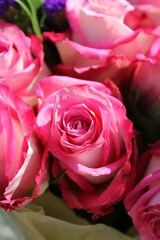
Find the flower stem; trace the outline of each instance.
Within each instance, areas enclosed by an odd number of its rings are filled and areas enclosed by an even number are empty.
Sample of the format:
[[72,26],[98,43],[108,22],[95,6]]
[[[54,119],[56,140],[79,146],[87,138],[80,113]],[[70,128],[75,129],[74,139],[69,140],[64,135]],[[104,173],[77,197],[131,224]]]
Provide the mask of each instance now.
[[24,2],[26,1],[19,0],[15,0],[22,8],[26,13],[29,17],[31,21],[32,27],[35,34],[41,39],[42,39],[42,35],[39,24],[37,17],[37,13],[36,9],[33,4],[31,0],[26,0],[27,3],[25,4]]

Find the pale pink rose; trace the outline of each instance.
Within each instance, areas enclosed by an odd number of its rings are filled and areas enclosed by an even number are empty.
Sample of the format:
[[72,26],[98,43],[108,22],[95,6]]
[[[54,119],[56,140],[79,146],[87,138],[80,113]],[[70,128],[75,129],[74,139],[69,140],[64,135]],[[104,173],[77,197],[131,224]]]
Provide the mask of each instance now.
[[49,76],[49,71],[45,64],[43,60],[44,56],[42,45],[42,43],[40,39],[33,35],[29,37],[24,34],[16,25],[6,22],[1,19],[0,22],[0,83],[9,86],[10,90],[15,93],[29,103],[34,104],[35,98],[35,88],[38,81],[45,76]]
[[126,116],[126,111],[124,106],[121,101],[113,96],[114,94],[119,95],[113,82],[105,82],[106,86],[101,83],[70,78],[70,77],[53,76],[42,80],[38,83],[37,93],[40,99],[40,106],[36,121],[37,127],[37,132],[46,148],[54,156],[52,168],[52,173],[54,177],[64,171],[64,175],[59,183],[63,196],[71,208],[85,209],[89,212],[95,213],[94,217],[107,214],[113,210],[113,205],[120,201],[131,187],[134,181],[134,177],[135,173],[134,168],[135,163],[131,156],[133,148],[133,144],[134,134],[131,121]]
[[1,145],[0,157],[0,206],[7,210],[12,210],[20,207],[25,205],[33,199],[39,196],[40,192],[46,188],[48,180],[47,171],[47,152],[44,148],[40,140],[36,134],[33,128],[35,123],[35,117],[32,108],[28,105],[24,103],[21,99],[14,95],[10,93],[7,87],[1,85],[0,88],[0,147]]
[[[77,75],[81,78],[85,79],[84,75],[91,80],[95,73],[99,72],[96,76],[96,81],[102,81],[105,77],[112,79],[118,83],[128,77],[128,71],[131,75],[136,54],[140,52],[144,54],[148,51],[148,49],[155,38],[154,34],[149,34],[144,31],[131,29],[125,22],[125,18],[126,14],[134,9],[134,8],[129,2],[124,0],[115,1],[89,1],[79,0],[75,1],[71,0],[66,0],[66,14],[70,29],[62,33],[46,32],[43,33],[44,38],[53,42],[57,49],[62,63],[55,67],[55,74],[67,75],[74,77]],[[71,75],[71,72],[75,74]]]
[[72,40],[83,45],[96,48],[107,48],[114,45],[119,41],[121,41],[124,37],[128,37],[132,34],[132,30],[127,27],[124,23],[124,19],[126,14],[130,11],[134,9],[134,8],[128,1],[124,0],[117,0],[119,1],[111,0],[107,1],[107,2],[103,0],[99,1],[87,0],[89,1],[81,0],[76,1],[70,0],[66,0],[66,9],[67,19],[73,32],[72,36]]
[[[146,152],[142,154],[141,158],[139,160],[139,165],[143,165],[143,170],[141,173],[141,180],[127,196],[124,202],[128,213],[131,217],[134,225],[138,231],[141,240],[156,240],[160,239],[160,233],[159,229],[160,223],[160,141],[158,141],[149,148]],[[144,176],[143,174],[144,168],[146,168]]]

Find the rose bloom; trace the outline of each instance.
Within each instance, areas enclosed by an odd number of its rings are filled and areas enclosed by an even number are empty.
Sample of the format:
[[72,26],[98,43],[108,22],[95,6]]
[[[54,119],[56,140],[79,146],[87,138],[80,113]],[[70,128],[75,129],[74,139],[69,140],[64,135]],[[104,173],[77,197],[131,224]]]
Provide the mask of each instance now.
[[48,180],[47,173],[47,152],[44,148],[40,140],[33,129],[35,121],[35,117],[31,107],[23,102],[20,98],[10,93],[7,87],[1,85],[0,88],[0,143],[1,147],[0,156],[0,202],[0,206],[7,210],[12,210],[24,206],[34,198],[38,197],[41,191],[42,191],[46,188]]
[[113,96],[115,92],[118,97],[118,92],[112,81],[105,84],[112,87],[113,92],[107,87],[101,83],[77,79],[62,76],[53,76],[43,79],[38,85],[37,92],[41,103],[37,117],[37,131],[43,143],[48,150],[54,156],[52,168],[52,173],[55,178],[62,173],[63,177],[58,184],[59,184],[63,197],[71,208],[85,209],[89,212],[95,213],[94,217],[107,214],[113,210],[112,206],[121,200],[129,189],[131,188],[134,181],[134,171],[135,159],[131,157],[133,146],[132,140],[134,139],[134,135],[131,121],[126,116],[126,111],[124,106],[120,100]]
[[[145,240],[151,240],[155,239],[156,240],[160,239],[160,233],[159,229],[160,223],[160,141],[157,141],[154,145],[150,146],[150,148],[143,154],[139,160],[139,164],[141,169],[143,168],[143,171],[141,173],[141,180],[135,187],[127,196],[124,202],[128,213],[131,217],[134,225],[139,233],[140,239]],[[145,173],[143,176],[144,168],[145,166]]]
[[15,93],[26,101],[34,105],[35,100],[35,88],[38,81],[43,77],[49,75],[49,71],[45,64],[43,60],[44,56],[42,45],[42,43],[40,39],[33,35],[29,37],[24,34],[16,25],[0,20],[0,83],[9,86],[10,90]]
[[[123,0],[113,1],[94,1],[90,0],[86,1],[80,0],[75,1],[71,0],[66,0],[66,15],[70,29],[62,33],[46,32],[43,33],[44,38],[54,43],[59,53],[62,64],[59,64],[54,68],[55,74],[67,75],[78,78],[102,81],[106,78],[112,79],[119,84],[130,76],[134,67],[134,61],[137,53],[141,52],[145,54],[148,50],[149,47],[155,38],[154,34],[143,31],[139,29],[135,30],[128,26],[128,21],[130,24],[130,18],[126,19],[128,13],[134,10],[134,6],[127,1]],[[133,23],[133,18],[131,16],[132,21]]]

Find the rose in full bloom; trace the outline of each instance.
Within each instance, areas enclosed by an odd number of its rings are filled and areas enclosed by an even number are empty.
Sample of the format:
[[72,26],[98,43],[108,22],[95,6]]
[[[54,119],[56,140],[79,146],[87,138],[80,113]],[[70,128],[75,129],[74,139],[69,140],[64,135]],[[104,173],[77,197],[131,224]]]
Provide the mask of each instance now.
[[[159,229],[160,223],[160,141],[158,141],[150,147],[146,152],[144,152],[139,160],[139,164],[143,170],[141,173],[141,180],[135,187],[127,196],[125,200],[125,204],[127,212],[131,217],[134,225],[138,231],[140,236],[140,239],[145,240],[150,240],[154,239],[156,240],[160,239],[160,233]],[[142,174],[144,171],[144,175]],[[145,166],[145,172],[144,170]]]
[[119,84],[130,76],[134,67],[134,61],[136,57],[136,54],[140,52],[145,54],[148,50],[149,47],[155,38],[154,34],[143,31],[143,29],[133,29],[126,24],[130,19],[125,20],[128,13],[134,10],[134,6],[127,1],[123,0],[113,1],[94,1],[90,0],[86,1],[76,0],[78,1],[66,0],[66,15],[70,29],[62,33],[44,32],[43,36],[54,43],[59,53],[62,64],[58,64],[54,69],[56,74],[68,75],[74,77],[93,80],[102,81],[107,77],[114,80]]
[[40,140],[36,134],[34,130],[35,118],[32,108],[15,95],[11,94],[6,86],[0,86],[0,143],[1,147],[0,156],[0,206],[7,210],[11,210],[15,209],[25,205],[33,199],[39,196],[40,192],[46,188],[48,180],[47,173],[47,152],[44,148]]
[[26,36],[16,25],[6,22],[1,19],[0,22],[0,83],[9,86],[10,90],[15,93],[29,103],[34,104],[35,98],[35,88],[38,81],[45,76],[49,76],[49,71],[43,60],[44,56],[41,40],[34,35]]
[[[134,173],[135,159],[131,157],[133,150],[133,144],[134,134],[131,121],[126,116],[126,111],[124,106],[120,100],[113,96],[115,92],[118,97],[118,92],[112,81],[108,84],[106,80],[106,86],[102,83],[77,79],[63,76],[53,76],[44,79],[39,82],[37,90],[38,97],[40,98],[40,106],[36,121],[37,127],[37,132],[46,148],[54,156],[52,168],[52,173],[55,178],[62,173],[63,177],[59,183],[63,196],[71,208],[85,209],[89,212],[95,213],[95,216],[107,214],[113,210],[113,205],[120,201],[131,187],[134,181]],[[110,85],[111,88],[105,87]]]

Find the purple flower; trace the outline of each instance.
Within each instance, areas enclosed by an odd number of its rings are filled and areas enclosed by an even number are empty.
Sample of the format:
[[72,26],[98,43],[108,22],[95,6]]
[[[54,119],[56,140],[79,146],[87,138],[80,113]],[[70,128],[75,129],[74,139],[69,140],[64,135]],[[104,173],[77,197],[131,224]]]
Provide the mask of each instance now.
[[65,4],[65,0],[44,0],[43,7],[45,11],[46,11],[48,15],[52,16],[56,15],[57,12],[60,11],[64,10]]
[[0,0],[0,16],[1,16],[6,12],[7,6],[8,5],[6,0]]
[[14,6],[15,4],[15,0],[0,0],[0,16],[4,15],[7,10],[8,7],[10,6]]
[[7,0],[8,5],[13,6],[15,6],[15,0]]

